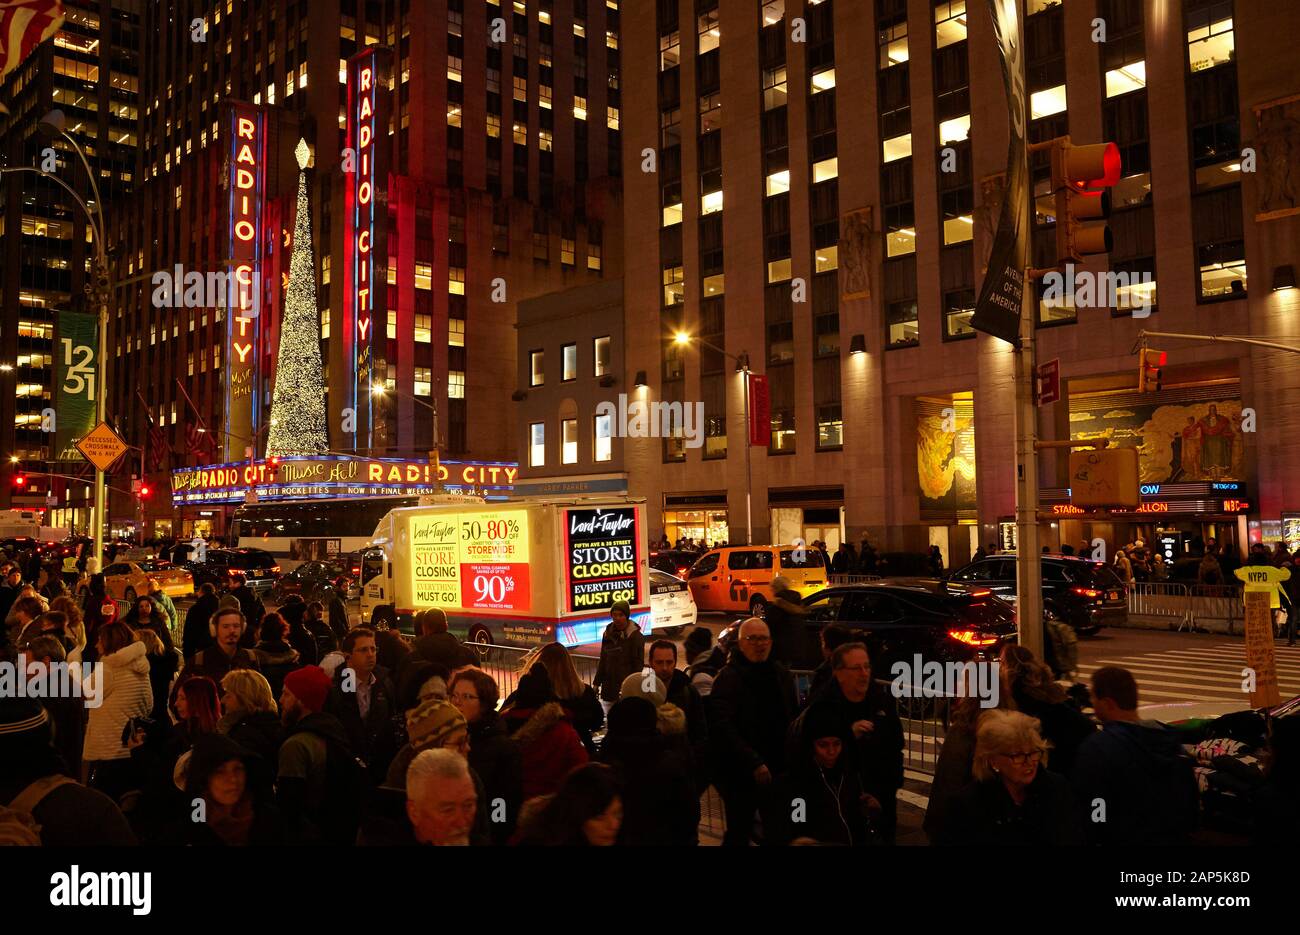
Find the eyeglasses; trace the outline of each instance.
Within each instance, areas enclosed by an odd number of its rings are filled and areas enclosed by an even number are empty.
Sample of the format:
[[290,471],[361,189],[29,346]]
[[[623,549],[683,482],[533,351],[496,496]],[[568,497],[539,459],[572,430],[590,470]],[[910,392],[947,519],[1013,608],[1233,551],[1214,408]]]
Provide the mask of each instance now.
[[474,694],[469,694],[457,693],[449,696],[449,700],[453,702],[470,701],[478,700],[478,696]]
[[1026,765],[1026,763],[1035,764],[1040,762],[1043,755],[1041,751],[1034,751],[1011,754],[1003,754],[1013,765],[1020,766]]
[[747,637],[743,637],[743,641],[750,643],[771,643],[771,636],[762,636],[752,635]]

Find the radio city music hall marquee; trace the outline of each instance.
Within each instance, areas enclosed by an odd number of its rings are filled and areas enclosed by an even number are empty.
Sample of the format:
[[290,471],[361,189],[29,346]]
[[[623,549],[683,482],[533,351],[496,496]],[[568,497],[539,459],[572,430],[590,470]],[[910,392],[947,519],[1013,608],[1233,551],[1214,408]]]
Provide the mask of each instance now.
[[259,500],[275,501],[301,499],[376,496],[414,496],[437,492],[438,484],[450,488],[476,488],[493,497],[510,494],[519,468],[514,462],[444,461],[435,462],[393,459],[342,459],[327,457],[282,458],[277,465],[267,461],[180,469],[172,472],[172,504],[243,502],[249,490],[255,490]]

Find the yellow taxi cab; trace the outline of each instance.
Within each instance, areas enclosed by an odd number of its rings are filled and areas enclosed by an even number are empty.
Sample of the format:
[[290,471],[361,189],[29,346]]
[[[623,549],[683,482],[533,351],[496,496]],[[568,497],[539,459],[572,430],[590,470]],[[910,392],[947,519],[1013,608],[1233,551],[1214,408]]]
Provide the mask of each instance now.
[[168,562],[159,560],[113,562],[104,571],[107,594],[116,599],[132,603],[138,595],[148,595],[150,580],[157,581],[167,597],[188,597],[194,595],[194,582],[190,573]]
[[792,589],[805,597],[827,586],[827,573],[821,552],[810,546],[780,545],[731,546],[713,550],[698,558],[687,573],[688,585],[699,611],[746,612],[759,617],[764,616],[767,603],[773,600],[772,580],[778,576],[787,578]]

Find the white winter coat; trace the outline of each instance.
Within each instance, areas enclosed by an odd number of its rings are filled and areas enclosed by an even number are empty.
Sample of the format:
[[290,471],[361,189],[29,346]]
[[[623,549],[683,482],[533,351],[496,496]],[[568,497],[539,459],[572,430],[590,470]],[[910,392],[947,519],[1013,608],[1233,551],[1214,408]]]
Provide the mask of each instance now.
[[[85,761],[124,759],[130,756],[130,749],[122,743],[122,735],[127,721],[132,718],[148,718],[152,710],[153,701],[145,643],[138,641],[101,659],[100,677],[103,683],[94,687],[101,693],[100,706],[89,708],[83,755]],[[88,684],[97,677],[94,672],[87,672]]]

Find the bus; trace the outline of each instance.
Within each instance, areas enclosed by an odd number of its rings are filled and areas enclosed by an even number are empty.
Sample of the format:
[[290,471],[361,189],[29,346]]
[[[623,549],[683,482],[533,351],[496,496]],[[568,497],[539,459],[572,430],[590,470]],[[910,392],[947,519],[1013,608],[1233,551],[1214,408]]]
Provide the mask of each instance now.
[[230,544],[240,547],[264,550],[276,558],[283,570],[287,572],[308,561],[329,561],[362,551],[370,542],[377,524],[394,508],[420,505],[420,496],[317,499],[240,505],[234,512],[230,532]]

